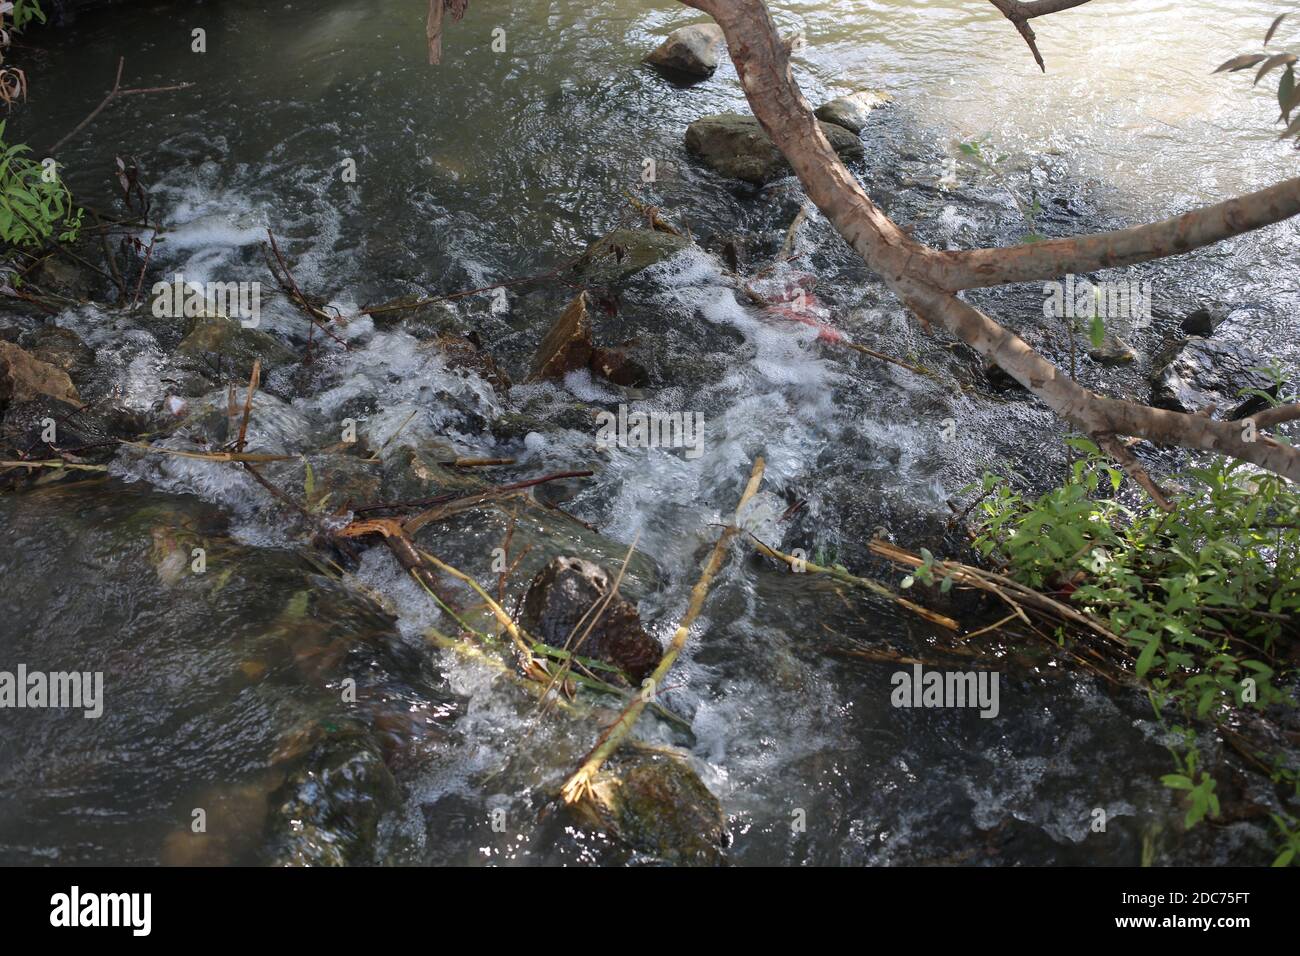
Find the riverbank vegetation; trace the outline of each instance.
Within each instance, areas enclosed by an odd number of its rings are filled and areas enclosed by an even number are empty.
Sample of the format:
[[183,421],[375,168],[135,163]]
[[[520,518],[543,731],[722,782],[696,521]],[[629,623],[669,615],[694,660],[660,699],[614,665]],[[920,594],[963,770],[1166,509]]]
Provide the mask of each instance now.
[[[1266,776],[1292,806],[1300,791],[1300,773],[1286,762],[1281,745],[1286,732],[1268,718],[1295,706],[1296,663],[1300,658],[1300,491],[1285,479],[1256,472],[1238,462],[1212,461],[1170,479],[1180,485],[1167,511],[1144,499],[1122,500],[1123,476],[1084,438],[1072,440],[1079,454],[1065,483],[1038,496],[1022,494],[1008,476],[986,475],[972,508],[973,548],[995,571],[1079,609],[1102,627],[1093,631],[1061,625],[1051,633],[1062,644],[1083,642],[1112,674],[1135,681],[1147,691],[1158,719],[1167,724],[1168,745],[1178,766],[1162,782],[1188,795],[1187,827],[1221,815],[1215,780],[1196,743],[1206,726],[1223,736],[1251,769]],[[1279,834],[1278,865],[1294,861],[1300,819],[1285,812],[1271,815]],[[931,565],[923,565],[917,579],[936,581]]]

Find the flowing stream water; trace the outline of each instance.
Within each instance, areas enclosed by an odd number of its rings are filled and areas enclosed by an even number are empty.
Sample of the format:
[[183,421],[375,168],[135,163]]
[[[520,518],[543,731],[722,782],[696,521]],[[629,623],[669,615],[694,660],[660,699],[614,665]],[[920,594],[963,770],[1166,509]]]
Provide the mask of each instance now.
[[[120,451],[108,479],[0,497],[0,665],[105,671],[105,717],[6,711],[0,747],[0,860],[7,862],[232,862],[557,863],[641,859],[547,806],[593,740],[599,723],[548,719],[501,674],[426,641],[426,627],[454,628],[382,547],[370,548],[343,580],[308,562],[306,541],[249,475],[229,465]],[[684,152],[684,128],[702,115],[748,109],[730,63],[693,88],[674,85],[638,62],[670,29],[702,18],[683,6],[611,0],[472,4],[463,22],[448,26],[441,67],[425,63],[422,4],[401,0],[268,4],[228,0],[188,10],[166,3],[127,4],[33,36],[32,100],[10,118],[8,136],[43,151],[88,114],[125,56],[124,86],[194,85],[189,89],[119,99],[57,154],[82,202],[113,210],[112,158],[138,160],[162,227],[150,267],[194,281],[269,281],[261,243],[272,229],[301,286],[344,314],[404,294],[444,294],[552,271],[628,216],[631,189],[700,238],[741,236],[755,270],[776,253],[802,201],[793,179],[757,191],[720,179]],[[501,393],[421,347],[408,329],[354,317],[339,334],[349,347],[315,336],[313,362],[273,370],[253,406],[250,450],[301,455],[337,443],[346,417],[389,457],[404,443],[445,443],[460,456],[516,458],[494,482],[583,468],[596,474],[538,490],[600,533],[541,508],[515,508],[514,552],[536,546],[508,585],[512,602],[546,555],[569,550],[615,568],[636,542],[624,589],[657,639],[670,638],[711,543],[732,512],[757,454],[768,466],[751,525],[774,544],[897,582],[865,547],[879,529],[907,548],[957,549],[948,502],[987,469],[1014,469],[1036,487],[1064,473],[1063,426],[1027,395],[989,389],[974,354],[920,329],[815,213],[798,232],[797,258],[778,275],[813,274],[828,323],[855,341],[935,370],[933,379],[817,341],[817,329],[764,314],[740,297],[720,258],[695,248],[641,273],[596,325],[598,340],[639,344],[652,384],[630,392],[582,373]],[[690,728],[644,718],[643,738],[684,748],[727,816],[733,864],[1258,862],[1268,857],[1267,831],[1248,821],[1184,835],[1160,730],[1145,700],[992,640],[974,665],[1001,672],[1000,713],[892,708],[889,653],[927,657],[937,638],[928,624],[886,602],[757,561],[740,545],[719,575],[662,699]],[[863,135],[867,159],[853,169],[890,215],[934,246],[960,248],[1021,242],[1027,230],[1012,195],[1039,197],[1041,230],[1056,236],[1159,218],[1291,176],[1296,151],[1276,139],[1274,95],[1241,74],[1211,76],[1218,62],[1257,47],[1277,5],[1261,0],[1110,0],[1035,22],[1049,72],[1041,75],[1014,29],[984,2],[868,0],[775,4],[781,29],[804,33],[794,73],[812,103],[865,87],[892,94]],[[1186,310],[1206,301],[1255,307],[1254,347],[1295,373],[1298,227],[1292,222],[1123,275],[1153,283],[1154,322],[1122,331],[1144,360],[1125,370],[1083,364],[1086,385],[1144,399],[1146,365]],[[103,388],[144,412],[169,391],[168,332],[90,303],[55,318],[96,350]],[[571,288],[541,282],[457,299],[456,315],[518,383]],[[595,447],[590,411],[620,404],[704,415],[701,452]],[[510,508],[453,515],[428,530],[428,547],[487,582]],[[1068,338],[1043,320],[1041,286],[970,295],[1055,360],[1070,362]],[[302,353],[308,324],[283,297],[265,297],[261,325]],[[1002,180],[958,159],[957,142],[984,138],[1004,159]],[[182,567],[198,540],[213,543],[201,584]],[[206,809],[207,837],[191,840],[193,808]],[[295,464],[276,473],[296,494],[305,478]],[[357,681],[358,703],[339,703],[343,678]],[[206,30],[206,53],[192,52],[193,28]]]

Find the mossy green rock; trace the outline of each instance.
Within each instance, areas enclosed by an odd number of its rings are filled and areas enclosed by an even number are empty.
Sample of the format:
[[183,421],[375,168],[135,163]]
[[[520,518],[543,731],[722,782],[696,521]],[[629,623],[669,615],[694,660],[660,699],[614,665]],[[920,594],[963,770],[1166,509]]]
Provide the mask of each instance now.
[[689,239],[666,232],[648,229],[616,229],[590,245],[574,267],[581,278],[591,284],[607,284],[624,280],[652,265],[670,258],[692,245]]
[[[688,150],[721,175],[760,185],[791,174],[791,167],[754,116],[732,113],[706,116],[689,125],[684,141]],[[844,160],[861,160],[864,156],[864,149],[857,135],[840,126],[822,121],[820,127],[835,150]]]
[[208,361],[210,356],[220,356],[224,366],[234,374],[245,378],[250,375],[255,360],[260,358],[263,370],[296,361],[298,356],[272,336],[258,329],[244,328],[238,321],[218,316],[206,316],[198,319],[178,347],[178,352],[199,361]]
[[634,753],[620,758],[599,775],[593,785],[590,799],[580,805],[631,847],[671,864],[715,866],[724,864],[725,822],[720,803],[684,760],[667,754]]

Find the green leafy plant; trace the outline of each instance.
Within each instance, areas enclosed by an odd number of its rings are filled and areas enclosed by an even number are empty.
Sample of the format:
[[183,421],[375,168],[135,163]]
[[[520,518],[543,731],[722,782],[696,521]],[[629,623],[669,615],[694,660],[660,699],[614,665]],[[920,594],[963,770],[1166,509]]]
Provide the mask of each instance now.
[[[1238,55],[1222,63],[1214,72],[1240,72],[1258,66],[1253,85],[1257,85],[1267,76],[1280,68],[1277,91],[1277,101],[1281,112],[1278,121],[1288,124],[1279,138],[1300,136],[1300,116],[1292,121],[1292,115],[1300,104],[1300,84],[1297,84],[1294,68],[1298,59],[1295,53],[1285,51],[1278,53],[1259,52]],[[1281,14],[1272,21],[1264,36],[1263,47],[1265,51],[1288,14]]]
[[4,140],[4,122],[0,120],[0,241],[7,245],[31,248],[40,247],[53,238],[63,241],[74,241],[80,232],[83,210],[74,207],[70,192],[52,164],[37,163],[23,156],[31,150],[24,144],[7,144]]
[[990,147],[988,134],[977,140],[958,142],[957,146],[962,156],[994,178],[1007,191],[1029,229],[1024,242],[1031,243],[1042,241],[1045,237],[1038,230],[1037,217],[1042,213],[1042,207],[1036,194],[1032,195],[1029,202],[1025,202],[1010,184],[1002,170],[1008,155],[994,152]]
[[13,30],[20,30],[34,20],[43,24],[47,20],[37,0],[13,0],[12,9],[10,13]]
[[[1296,677],[1290,665],[1300,638],[1300,490],[1282,478],[1254,471],[1241,463],[1219,460],[1175,478],[1185,489],[1172,497],[1174,511],[1166,513],[1151,503],[1127,505],[1116,498],[1125,476],[1106,461],[1092,442],[1077,437],[1068,441],[1081,457],[1073,463],[1067,481],[1035,498],[1024,497],[1003,476],[985,475],[974,515],[975,549],[1021,582],[1082,607],[1123,639],[1131,656],[1133,673],[1147,685],[1159,719],[1171,709],[1186,722],[1203,721],[1230,732],[1242,711],[1294,704],[1284,687]],[[1171,730],[1183,743],[1174,753],[1178,771],[1162,778],[1167,786],[1186,793],[1189,807],[1185,823],[1190,828],[1220,809],[1214,780],[1202,766],[1192,730],[1177,725]],[[1282,820],[1283,840],[1294,848],[1297,822]],[[1295,771],[1286,767],[1272,770],[1274,782],[1294,781]]]

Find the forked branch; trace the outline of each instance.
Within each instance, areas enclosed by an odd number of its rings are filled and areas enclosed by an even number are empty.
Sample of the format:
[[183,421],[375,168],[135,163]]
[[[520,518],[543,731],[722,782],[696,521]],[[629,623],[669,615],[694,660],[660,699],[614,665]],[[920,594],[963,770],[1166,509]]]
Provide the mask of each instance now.
[[[1019,337],[953,294],[956,289],[1039,279],[1170,256],[1293,216],[1300,211],[1300,180],[1290,180],[1266,190],[1157,223],[1116,232],[1014,248],[952,253],[928,248],[905,233],[876,206],[832,150],[791,73],[788,54],[763,0],[682,0],[713,17],[725,34],[729,51],[753,113],[791,165],[811,199],[841,235],[924,324],[936,323],[1003,369],[1061,416],[1117,455],[1130,474],[1163,503],[1164,495],[1117,438],[1121,435],[1233,456],[1294,480],[1300,480],[1300,451],[1258,432],[1258,428],[1291,419],[1278,413],[1252,422],[1224,422],[1105,397],[1084,388],[1047,361]],[[1007,4],[1023,20],[1079,5],[1065,0],[1042,0],[1033,4]]]
[[1087,4],[1091,0],[1028,0],[989,0],[992,4],[1010,20],[1025,40],[1041,70],[1045,71],[1045,64],[1036,43],[1036,35],[1027,22],[1031,19]]

